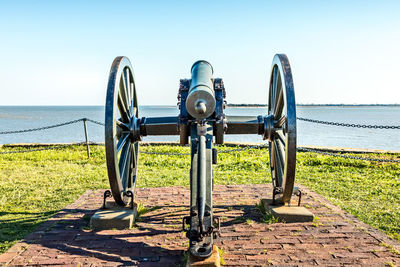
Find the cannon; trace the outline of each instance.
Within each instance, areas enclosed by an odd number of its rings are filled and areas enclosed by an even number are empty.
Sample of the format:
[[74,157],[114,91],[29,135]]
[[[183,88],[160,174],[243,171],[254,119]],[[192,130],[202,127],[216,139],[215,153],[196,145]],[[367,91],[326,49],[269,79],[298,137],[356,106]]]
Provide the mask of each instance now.
[[222,78],[213,78],[213,68],[209,62],[202,60],[195,62],[191,69],[191,79],[180,79],[178,98],[179,115],[171,117],[140,117],[138,101],[132,66],[127,57],[118,57],[113,61],[109,76],[106,99],[105,114],[105,145],[108,176],[113,197],[118,205],[124,206],[134,201],[134,191],[137,178],[139,151],[139,144],[143,136],[158,135],[178,135],[182,145],[191,144],[190,191],[190,206],[189,215],[183,218],[183,227],[190,242],[189,253],[195,257],[204,258],[211,256],[213,241],[218,236],[219,219],[213,215],[212,195],[213,183],[212,165],[216,163],[217,151],[212,144],[224,144],[224,134],[258,134],[268,142],[271,173],[273,189],[273,198],[276,203],[289,203],[293,192],[295,175],[296,155],[296,109],[293,82],[289,60],[285,54],[276,54],[273,59],[269,85],[268,112],[257,116],[229,116],[224,113],[226,102],[226,92]]

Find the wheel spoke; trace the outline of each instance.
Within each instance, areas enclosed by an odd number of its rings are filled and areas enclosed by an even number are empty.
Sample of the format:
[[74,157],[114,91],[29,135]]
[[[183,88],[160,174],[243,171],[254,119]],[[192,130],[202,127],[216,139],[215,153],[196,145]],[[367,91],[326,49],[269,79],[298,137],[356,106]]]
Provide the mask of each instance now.
[[[122,184],[125,191],[128,189],[131,184],[131,175],[132,167],[131,169],[132,161],[131,163],[132,153],[130,152],[128,155],[128,159],[126,162],[125,168],[124,169],[124,173],[123,175],[124,179],[122,180]],[[130,151],[132,151],[132,150],[130,147]],[[131,147],[131,145],[129,146]]]
[[121,77],[120,88],[120,92],[123,97],[124,103],[127,108],[129,107],[129,88],[127,83],[127,79],[126,70],[128,69],[125,69],[122,74]]
[[278,83],[277,96],[275,102],[273,113],[275,118],[280,117],[283,109],[284,104],[283,97],[282,83]]
[[125,145],[122,150],[119,163],[120,174],[121,182],[123,186],[123,187],[125,191],[128,180],[128,176],[131,162],[131,142],[129,141],[125,143]]
[[278,146],[280,146],[278,142],[275,141],[273,142],[274,146],[274,153],[276,158],[277,168],[277,177],[279,182],[279,186],[283,186],[282,185],[283,176],[284,162],[280,147]]
[[118,141],[117,146],[117,152],[121,152],[120,151],[124,146],[125,145],[127,140],[128,140],[130,133],[128,132],[123,132],[122,136],[121,137]]
[[132,83],[134,82],[130,83],[130,108],[129,106],[132,116],[136,116],[136,112],[133,112],[134,107],[135,103],[134,90],[134,83]]
[[116,122],[117,126],[121,128],[121,130],[125,131],[129,131],[129,126],[125,123],[123,122],[119,119],[117,119]]
[[269,148],[270,164],[272,178],[273,184],[275,187],[277,183],[276,178],[276,162],[274,152],[274,147],[272,142],[269,142]]
[[137,116],[136,112],[137,114],[137,108],[135,107],[133,107],[132,112],[132,116],[136,116],[135,117]]
[[272,78],[271,91],[271,95],[269,103],[271,107],[271,111],[272,113],[275,109],[275,101],[277,85],[278,73],[278,68],[274,66]]
[[134,188],[136,181],[137,169],[138,157],[137,152],[138,154],[138,144],[137,142],[131,146],[133,147],[131,154],[132,152],[132,167],[130,177],[132,177],[129,182],[130,182],[129,186],[132,188]]
[[282,117],[275,121],[274,122],[274,127],[277,128],[281,128],[284,124],[286,121],[286,116],[282,116]]
[[285,139],[286,139],[284,135],[283,136],[283,131],[276,131],[276,135],[278,140],[280,141],[284,148],[285,146],[286,148],[286,144]]
[[125,71],[121,76],[120,84],[119,89],[118,96],[118,100],[122,103],[120,104],[124,104],[120,106],[123,107],[123,110],[120,109],[121,114],[122,116],[122,112],[126,113],[129,119],[130,117],[129,106],[129,99],[128,90],[125,84]]
[[286,147],[282,144],[280,142],[277,144],[280,150],[281,159],[283,164],[282,174],[284,174],[284,168],[286,160]]
[[125,103],[121,94],[120,95],[121,90],[119,90],[118,97],[118,101],[117,103],[119,112],[123,121],[127,123],[130,121],[130,117],[126,107]]
[[126,68],[123,76],[124,86],[128,102],[127,109],[129,110],[129,114],[134,116],[133,112],[132,114],[133,99],[132,88],[132,84],[130,80],[130,72],[128,68]]
[[134,107],[138,108],[138,104],[135,85],[133,82],[133,107]]
[[131,95],[131,90],[129,70],[127,67],[124,72],[123,79],[124,77],[124,86],[128,102],[128,107],[130,107],[131,103],[132,96]]
[[133,144],[132,154],[133,156],[133,168],[136,168],[137,166],[137,155],[138,145],[137,145],[138,143],[137,142]]

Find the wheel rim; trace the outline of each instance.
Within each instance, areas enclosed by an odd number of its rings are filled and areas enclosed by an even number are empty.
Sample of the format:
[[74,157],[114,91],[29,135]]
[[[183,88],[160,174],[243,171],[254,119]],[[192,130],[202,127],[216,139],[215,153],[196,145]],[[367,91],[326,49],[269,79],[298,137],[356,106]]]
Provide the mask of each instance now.
[[128,199],[125,193],[130,190],[134,192],[136,180],[139,151],[139,142],[140,137],[139,132],[138,105],[133,73],[131,64],[128,58],[124,57],[117,57],[112,64],[110,72],[107,90],[105,113],[105,138],[106,158],[109,181],[113,196],[116,202],[120,205],[127,205]]
[[273,60],[269,89],[268,112],[268,116],[272,116],[273,120],[273,132],[269,141],[269,150],[272,182],[274,189],[274,193],[278,202],[289,203],[293,190],[295,177],[296,159],[296,110],[294,89],[292,75],[289,61],[286,55],[282,54],[276,54]]

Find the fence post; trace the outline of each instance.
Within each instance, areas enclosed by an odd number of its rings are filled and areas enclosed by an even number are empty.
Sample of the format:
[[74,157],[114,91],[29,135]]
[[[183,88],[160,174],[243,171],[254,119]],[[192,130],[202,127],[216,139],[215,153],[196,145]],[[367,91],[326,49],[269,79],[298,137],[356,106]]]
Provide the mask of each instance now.
[[87,149],[87,154],[89,160],[90,157],[90,150],[88,137],[87,124],[86,125],[87,118],[83,118],[83,122],[84,126],[85,137]]

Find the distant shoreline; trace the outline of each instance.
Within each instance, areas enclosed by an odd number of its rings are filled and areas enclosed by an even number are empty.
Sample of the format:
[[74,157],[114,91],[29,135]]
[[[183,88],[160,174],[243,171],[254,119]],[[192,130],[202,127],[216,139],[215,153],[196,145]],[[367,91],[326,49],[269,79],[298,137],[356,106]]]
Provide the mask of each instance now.
[[[400,107],[400,104],[296,104],[296,106],[311,107]],[[89,105],[85,106],[81,105],[0,105],[0,108],[19,108],[23,107],[36,108],[104,108],[104,105]],[[232,103],[228,104],[227,103],[227,107],[267,107],[267,104],[237,104]],[[175,105],[139,105],[139,106],[148,108],[153,107],[178,107]]]
[[[396,107],[400,106],[400,104],[296,104],[296,106],[313,107],[360,107],[367,107],[380,106],[384,107],[388,106],[392,107]],[[269,105],[265,104],[227,104],[228,107],[266,107]]]

